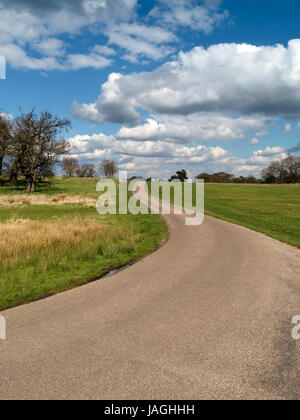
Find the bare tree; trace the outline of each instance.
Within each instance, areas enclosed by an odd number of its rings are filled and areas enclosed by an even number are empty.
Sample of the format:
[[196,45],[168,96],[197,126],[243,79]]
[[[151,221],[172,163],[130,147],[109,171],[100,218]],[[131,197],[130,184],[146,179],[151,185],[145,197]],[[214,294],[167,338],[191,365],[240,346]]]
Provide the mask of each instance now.
[[60,156],[71,152],[71,146],[63,139],[58,140],[58,136],[62,130],[67,129],[70,125],[69,120],[62,120],[54,116],[49,112],[43,112],[39,117],[33,110],[26,114],[22,113],[15,121],[13,131],[13,145],[11,154],[14,158],[13,170],[11,174],[15,175],[20,173],[26,178],[27,186],[27,192],[34,192],[36,184],[41,178],[52,172],[55,164],[58,163]]
[[106,178],[114,178],[118,170],[116,163],[112,160],[106,159],[100,163],[100,174]]
[[72,157],[64,157],[62,163],[62,168],[65,176],[68,177],[74,177],[77,173],[78,167],[79,169],[79,164],[77,159]]
[[300,158],[289,155],[287,158],[279,161],[275,161],[271,162],[269,166],[262,172],[262,177],[264,182],[269,183],[283,184],[286,183],[288,184],[300,182]]
[[78,177],[85,178],[95,178],[96,174],[95,166],[92,164],[87,164],[80,167],[78,167],[76,172]]
[[2,116],[0,113],[0,176],[2,176],[3,167],[3,163],[4,159],[8,152],[11,142],[11,136],[12,126],[10,121],[6,116],[2,114]]

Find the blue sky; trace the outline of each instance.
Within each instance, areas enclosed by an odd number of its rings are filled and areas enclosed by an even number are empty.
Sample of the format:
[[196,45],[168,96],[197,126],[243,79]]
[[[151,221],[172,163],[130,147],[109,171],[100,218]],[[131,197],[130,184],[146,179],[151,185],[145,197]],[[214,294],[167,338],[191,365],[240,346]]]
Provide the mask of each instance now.
[[48,109],[62,117],[70,117],[73,129],[67,135],[74,147],[74,154],[82,163],[89,162],[97,164],[103,158],[109,156],[115,159],[122,170],[127,169],[131,175],[167,177],[177,169],[186,168],[194,175],[204,171],[212,172],[224,170],[240,175],[258,174],[272,160],[284,158],[291,149],[297,154],[300,137],[300,41],[299,27],[300,3],[293,0],[282,1],[194,0],[151,0],[0,0],[2,21],[0,31],[0,54],[7,60],[7,79],[0,81],[1,107],[2,111],[16,116],[20,105],[26,110],[35,105],[38,110]]

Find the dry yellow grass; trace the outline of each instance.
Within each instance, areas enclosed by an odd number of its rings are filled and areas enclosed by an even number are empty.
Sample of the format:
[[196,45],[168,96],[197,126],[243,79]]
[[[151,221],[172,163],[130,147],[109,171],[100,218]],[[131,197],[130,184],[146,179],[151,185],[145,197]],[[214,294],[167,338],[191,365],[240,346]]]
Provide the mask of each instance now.
[[92,220],[75,220],[71,222],[62,221],[54,222],[43,222],[28,220],[15,220],[0,225],[0,252],[1,270],[6,270],[30,264],[36,264],[38,259],[40,264],[49,266],[56,262],[62,257],[72,260],[75,255],[81,256],[92,251],[98,254],[107,253],[111,255],[120,251],[120,247],[125,246],[134,246],[134,238],[127,229],[118,227],[111,228],[102,225]]
[[0,195],[0,206],[4,207],[15,206],[41,205],[55,205],[78,204],[82,204],[88,207],[95,207],[97,199],[78,195],[68,194],[59,194],[54,196],[40,195],[35,195],[21,194],[19,195]]

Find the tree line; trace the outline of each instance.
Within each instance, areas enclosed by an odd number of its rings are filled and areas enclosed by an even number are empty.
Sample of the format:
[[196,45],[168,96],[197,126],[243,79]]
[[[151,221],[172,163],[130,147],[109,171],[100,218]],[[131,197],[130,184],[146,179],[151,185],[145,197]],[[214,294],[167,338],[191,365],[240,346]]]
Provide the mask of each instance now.
[[[271,162],[268,167],[263,170],[261,178],[258,178],[252,175],[248,176],[241,176],[237,177],[232,174],[224,172],[220,172],[212,174],[206,173],[202,173],[195,177],[196,179],[203,180],[207,183],[239,184],[291,184],[300,183],[300,158],[290,155],[287,158]],[[176,180],[183,182],[188,179],[187,172],[184,170],[175,172],[177,173],[170,178],[170,182]]]
[[65,177],[95,178],[98,174],[106,178],[114,178],[118,170],[116,163],[113,160],[107,159],[102,160],[97,168],[94,164],[85,164],[80,167],[78,159],[71,157],[64,157],[62,163],[62,169]]

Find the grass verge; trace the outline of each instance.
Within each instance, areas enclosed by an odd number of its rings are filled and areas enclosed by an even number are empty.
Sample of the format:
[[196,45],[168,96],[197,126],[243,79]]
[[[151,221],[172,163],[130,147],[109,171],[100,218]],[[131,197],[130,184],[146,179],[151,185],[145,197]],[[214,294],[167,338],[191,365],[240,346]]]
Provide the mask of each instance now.
[[[18,195],[14,189],[11,195],[2,194],[1,198],[6,204],[0,205],[0,311],[11,307],[30,302],[82,285],[99,278],[111,270],[131,263],[152,252],[166,240],[168,228],[159,216],[132,215],[104,216],[98,215],[95,208],[86,197],[94,197],[96,182],[92,180],[76,180],[68,180],[69,192],[64,179],[56,182],[56,188],[52,192],[23,197]],[[68,196],[74,194],[76,190],[81,191],[85,192],[76,198]]]
[[229,185],[205,184],[205,214],[218,218],[240,225],[265,234],[273,238],[300,248],[300,185]]

